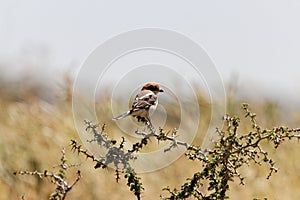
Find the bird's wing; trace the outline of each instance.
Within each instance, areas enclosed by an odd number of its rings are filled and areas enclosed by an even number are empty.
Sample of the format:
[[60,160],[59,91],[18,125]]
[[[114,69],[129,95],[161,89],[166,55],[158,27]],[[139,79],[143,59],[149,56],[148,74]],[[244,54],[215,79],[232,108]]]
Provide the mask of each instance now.
[[132,110],[141,109],[149,109],[151,105],[156,105],[157,101],[157,97],[153,92],[148,90],[143,90],[145,91],[142,91],[136,96],[135,100],[132,105]]

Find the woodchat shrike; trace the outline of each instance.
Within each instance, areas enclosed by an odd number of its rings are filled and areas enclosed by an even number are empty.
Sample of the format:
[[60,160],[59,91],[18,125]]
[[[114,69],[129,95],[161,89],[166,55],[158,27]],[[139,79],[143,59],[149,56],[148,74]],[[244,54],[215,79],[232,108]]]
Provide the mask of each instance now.
[[158,103],[157,93],[161,92],[165,92],[160,88],[159,84],[152,82],[151,82],[144,85],[139,93],[137,94],[133,103],[130,110],[118,116],[113,118],[113,120],[118,120],[126,117],[130,115],[131,116],[135,117],[140,121],[144,122],[148,125],[149,125],[153,126],[150,120],[149,113],[150,108],[155,109]]

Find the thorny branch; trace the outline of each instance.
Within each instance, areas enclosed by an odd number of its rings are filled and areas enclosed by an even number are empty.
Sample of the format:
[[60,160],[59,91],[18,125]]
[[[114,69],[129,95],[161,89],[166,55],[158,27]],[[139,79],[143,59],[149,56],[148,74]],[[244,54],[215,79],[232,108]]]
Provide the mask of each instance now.
[[50,178],[50,182],[56,185],[56,190],[49,197],[50,200],[63,200],[67,197],[66,196],[68,193],[80,179],[81,177],[81,173],[79,169],[77,172],[77,176],[73,183],[71,184],[67,182],[66,178],[66,172],[68,169],[78,165],[68,165],[67,162],[65,153],[65,149],[63,147],[62,151],[62,155],[60,164],[58,165],[60,168],[58,173],[48,172],[50,171],[45,170],[44,172],[40,172],[36,170],[34,171],[18,171],[14,172],[14,175],[26,175],[37,176],[42,179],[43,178]]
[[[240,180],[240,184],[244,185],[244,179],[238,170],[244,165],[249,165],[250,162],[260,165],[264,163],[269,165],[269,173],[266,178],[269,179],[273,172],[277,172],[274,161],[269,156],[267,152],[260,146],[263,141],[270,141],[274,143],[274,148],[278,148],[281,143],[286,139],[300,139],[300,135],[295,133],[300,133],[300,128],[295,129],[291,129],[287,127],[276,127],[270,130],[261,128],[256,121],[256,114],[251,112],[248,107],[248,103],[241,106],[245,113],[245,117],[250,119],[252,126],[252,130],[248,133],[239,135],[238,131],[240,120],[238,117],[225,116],[224,118],[225,126],[223,130],[217,129],[217,132],[220,136],[212,149],[207,151],[207,159],[204,160],[198,157],[198,152],[191,148],[186,154],[190,160],[199,160],[203,162],[203,167],[202,171],[196,172],[193,177],[187,180],[187,182],[182,185],[180,190],[176,189],[164,188],[169,194],[169,196],[162,199],[185,199],[191,197],[198,199],[223,199],[227,198],[226,193],[229,189],[229,182],[234,181],[234,177],[238,177]],[[205,188],[203,185],[209,185]]]

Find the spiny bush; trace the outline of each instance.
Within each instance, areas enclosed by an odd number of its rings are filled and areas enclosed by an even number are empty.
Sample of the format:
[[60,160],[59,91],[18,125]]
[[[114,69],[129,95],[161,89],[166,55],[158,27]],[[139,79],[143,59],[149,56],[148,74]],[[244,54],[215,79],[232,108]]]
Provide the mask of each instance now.
[[[151,137],[161,142],[171,142],[169,146],[165,151],[170,151],[179,146],[184,146],[186,149],[185,155],[187,159],[199,163],[199,169],[178,188],[173,188],[162,186],[163,193],[160,197],[165,200],[187,199],[192,198],[206,200],[222,200],[228,198],[229,183],[238,180],[240,184],[245,185],[245,178],[240,171],[243,166],[256,165],[268,168],[269,172],[266,176],[267,180],[271,177],[273,173],[278,171],[275,165],[275,161],[270,157],[268,152],[263,147],[265,142],[272,144],[274,148],[278,148],[285,140],[300,139],[300,128],[291,128],[284,126],[280,126],[269,129],[260,126],[256,119],[256,114],[250,111],[248,104],[242,104],[242,109],[245,115],[244,117],[249,120],[251,125],[250,130],[245,133],[240,133],[239,129],[243,122],[240,117],[227,115],[223,117],[224,123],[224,127],[215,129],[218,136],[211,149],[201,149],[201,147],[188,144],[184,142],[176,140],[177,129],[170,131],[166,131],[161,128],[157,131],[149,125],[147,131],[136,131],[136,134],[142,136],[141,140],[133,144],[131,148],[126,149],[124,143],[126,142],[124,137],[120,142],[109,138],[105,132],[105,125],[100,127],[89,121],[85,121],[86,127],[86,131],[93,135],[93,139],[87,142],[96,144],[106,149],[106,154],[99,158],[90,153],[85,149],[76,141],[72,139],[70,145],[72,150],[80,155],[83,155],[95,163],[94,168],[96,169],[101,168],[105,169],[109,166],[113,166],[115,170],[115,178],[117,182],[122,178],[121,173],[127,181],[127,185],[137,199],[141,199],[144,188],[141,179],[130,164],[130,161],[138,158],[134,154],[140,151],[149,144]],[[49,199],[64,199],[66,195],[80,179],[80,172],[72,185],[66,181],[66,174],[69,167],[66,163],[63,152],[60,167],[60,171],[57,175],[47,171],[41,172],[19,171],[14,173],[17,175],[35,175],[44,178],[48,177],[51,182],[57,185],[56,191],[50,195]]]

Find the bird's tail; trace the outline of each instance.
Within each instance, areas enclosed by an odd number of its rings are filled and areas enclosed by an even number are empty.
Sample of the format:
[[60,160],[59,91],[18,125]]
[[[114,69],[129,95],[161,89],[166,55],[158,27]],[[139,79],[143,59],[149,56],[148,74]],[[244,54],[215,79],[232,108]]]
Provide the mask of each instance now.
[[126,117],[130,115],[130,111],[128,111],[118,116],[113,118],[113,120],[118,120]]

